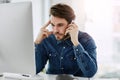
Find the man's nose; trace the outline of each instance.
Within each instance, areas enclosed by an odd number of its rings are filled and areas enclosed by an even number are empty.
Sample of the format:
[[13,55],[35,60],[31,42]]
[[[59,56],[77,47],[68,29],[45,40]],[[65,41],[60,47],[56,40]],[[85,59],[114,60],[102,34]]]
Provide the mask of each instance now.
[[53,29],[54,32],[58,32],[58,30],[57,26],[54,26]]

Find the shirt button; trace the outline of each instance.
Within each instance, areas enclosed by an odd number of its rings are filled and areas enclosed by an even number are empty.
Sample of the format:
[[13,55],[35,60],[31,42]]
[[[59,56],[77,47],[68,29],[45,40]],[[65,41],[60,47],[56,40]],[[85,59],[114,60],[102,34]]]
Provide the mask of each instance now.
[[63,59],[63,57],[60,58]]
[[65,49],[65,47],[62,48]]
[[75,61],[77,58],[74,58]]
[[62,67],[61,69],[63,70],[65,68]]
[[78,51],[78,49],[75,50]]
[[51,54],[48,55],[51,56]]

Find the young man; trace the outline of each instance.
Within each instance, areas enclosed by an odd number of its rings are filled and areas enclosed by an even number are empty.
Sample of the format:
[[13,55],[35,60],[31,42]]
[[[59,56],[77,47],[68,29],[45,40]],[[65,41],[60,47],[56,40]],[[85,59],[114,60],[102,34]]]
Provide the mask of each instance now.
[[[48,68],[46,72],[48,74],[71,74],[75,76],[86,77],[91,77],[95,74],[97,70],[96,51],[96,46],[92,37],[87,34],[87,33],[79,31],[78,26],[73,22],[71,22],[75,19],[75,15],[73,9],[69,6],[65,4],[55,4],[57,5],[53,5],[50,9],[50,20],[42,27],[41,28],[39,33],[35,41],[35,48],[36,66],[36,74],[43,70],[44,66],[45,67],[47,60],[49,63]],[[53,25],[52,26],[52,30],[51,32],[46,29],[49,24]]]

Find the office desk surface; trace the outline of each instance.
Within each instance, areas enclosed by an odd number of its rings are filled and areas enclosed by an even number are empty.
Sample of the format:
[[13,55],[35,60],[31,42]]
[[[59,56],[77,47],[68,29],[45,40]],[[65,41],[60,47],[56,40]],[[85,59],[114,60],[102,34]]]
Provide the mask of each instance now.
[[7,74],[2,74],[4,75],[0,77],[0,80],[91,80],[89,78],[77,77],[70,75],[63,74],[59,75],[54,75],[50,74],[40,73],[39,75],[31,76],[24,76],[20,74],[10,73],[5,73]]
[[91,80],[88,78],[81,77],[77,77],[70,75],[64,74],[58,75],[46,74],[40,74],[40,76],[42,76],[44,80]]

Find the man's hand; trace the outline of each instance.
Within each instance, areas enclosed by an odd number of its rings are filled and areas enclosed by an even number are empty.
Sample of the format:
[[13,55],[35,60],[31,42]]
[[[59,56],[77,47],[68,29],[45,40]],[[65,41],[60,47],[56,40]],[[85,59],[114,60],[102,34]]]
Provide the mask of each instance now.
[[71,38],[71,40],[75,47],[76,46],[79,44],[78,37],[78,30],[79,32],[78,27],[73,21],[71,24],[69,24],[67,29],[66,30],[65,36],[68,32]]
[[47,37],[51,34],[52,34],[52,30],[50,33],[48,29],[46,29],[50,23],[50,19],[44,26],[40,28],[40,31],[35,41],[35,45],[36,44],[42,43],[40,42]]

